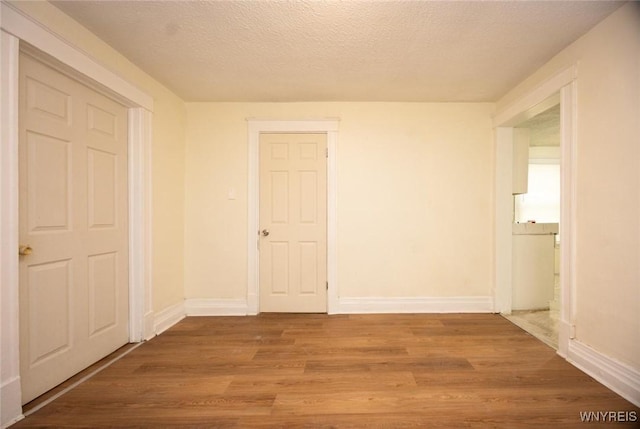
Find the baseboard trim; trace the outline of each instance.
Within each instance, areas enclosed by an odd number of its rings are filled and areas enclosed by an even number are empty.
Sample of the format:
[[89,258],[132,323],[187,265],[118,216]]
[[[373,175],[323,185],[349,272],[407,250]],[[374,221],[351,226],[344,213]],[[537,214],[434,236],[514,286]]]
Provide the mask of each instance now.
[[571,340],[569,343],[567,360],[578,368],[635,405],[640,407],[640,373],[639,371],[609,357],[576,340]]
[[153,328],[155,335],[158,335],[165,331],[186,317],[185,306],[184,300],[155,313]]
[[6,428],[23,419],[21,400],[21,382],[20,377],[15,377],[2,383],[0,387],[0,419],[1,417],[0,426],[2,428]]
[[346,297],[338,299],[338,313],[347,314],[370,313],[492,313],[494,308],[493,298],[490,296],[466,296],[464,297],[400,297],[392,298],[370,297]]
[[185,299],[185,312],[187,316],[244,316],[248,315],[248,304],[246,299]]

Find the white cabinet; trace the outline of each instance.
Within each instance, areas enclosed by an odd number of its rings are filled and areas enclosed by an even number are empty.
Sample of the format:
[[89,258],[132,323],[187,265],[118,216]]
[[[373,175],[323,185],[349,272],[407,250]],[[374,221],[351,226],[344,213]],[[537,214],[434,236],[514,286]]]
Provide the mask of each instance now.
[[555,236],[558,232],[558,224],[528,223],[513,225],[513,269],[512,310],[529,310],[548,309],[550,301],[554,299],[554,258]]

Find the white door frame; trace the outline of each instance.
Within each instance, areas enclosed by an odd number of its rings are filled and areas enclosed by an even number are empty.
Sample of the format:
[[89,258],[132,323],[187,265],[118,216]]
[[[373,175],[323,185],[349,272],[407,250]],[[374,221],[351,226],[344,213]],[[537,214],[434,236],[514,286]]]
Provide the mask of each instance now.
[[248,225],[247,229],[248,245],[248,271],[247,312],[254,315],[259,313],[259,263],[258,242],[259,220],[259,141],[261,133],[325,133],[327,137],[328,158],[327,163],[327,279],[328,283],[327,298],[327,314],[335,314],[338,308],[337,263],[337,166],[336,161],[337,139],[339,120],[335,119],[307,120],[270,120],[248,119]]
[[22,418],[19,358],[18,243],[18,73],[20,46],[25,42],[60,64],[73,77],[100,89],[128,107],[129,227],[129,336],[131,342],[138,342],[153,336],[153,315],[151,304],[151,157],[153,98],[132,84],[94,60],[91,56],[12,5],[2,1],[0,14],[2,27],[0,61],[1,90],[0,111],[2,127],[0,155],[0,259],[1,267],[0,312],[1,332],[0,425],[5,426]]
[[563,357],[567,356],[570,340],[575,337],[575,265],[576,154],[577,132],[576,126],[577,104],[577,66],[574,65],[554,75],[495,115],[494,121],[496,144],[495,173],[495,267],[495,311],[505,314],[511,314],[512,290],[512,182],[512,170],[513,126],[527,119],[532,114],[531,109],[558,93],[560,94],[561,124],[561,180],[560,263],[561,267],[560,284],[560,325],[558,353]]

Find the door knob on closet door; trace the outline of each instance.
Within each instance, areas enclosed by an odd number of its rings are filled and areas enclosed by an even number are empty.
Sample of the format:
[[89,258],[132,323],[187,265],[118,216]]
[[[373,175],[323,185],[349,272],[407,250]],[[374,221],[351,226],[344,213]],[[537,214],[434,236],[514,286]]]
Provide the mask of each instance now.
[[269,230],[265,229],[263,229],[262,232],[261,232],[264,237],[270,236],[268,235],[270,234]]
[[19,248],[19,255],[26,256],[24,255],[29,255],[32,253],[33,249],[28,245],[20,245]]

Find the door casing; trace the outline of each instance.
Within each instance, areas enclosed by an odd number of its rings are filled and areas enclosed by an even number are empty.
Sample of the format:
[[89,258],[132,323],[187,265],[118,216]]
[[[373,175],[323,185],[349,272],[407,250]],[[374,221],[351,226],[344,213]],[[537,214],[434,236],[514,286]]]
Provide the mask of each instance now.
[[512,197],[511,192],[513,131],[513,126],[526,119],[532,108],[543,103],[559,92],[561,115],[561,181],[560,262],[561,266],[560,287],[560,314],[558,352],[563,357],[567,356],[570,341],[575,337],[575,268],[576,170],[576,154],[577,133],[576,126],[577,104],[577,66],[574,65],[556,74],[499,112],[494,118],[495,137],[496,141],[495,158],[494,208],[495,212],[494,269],[494,311],[506,314],[511,313],[512,237]]

